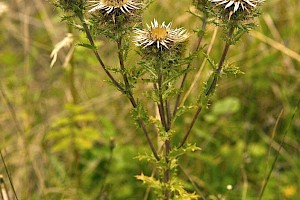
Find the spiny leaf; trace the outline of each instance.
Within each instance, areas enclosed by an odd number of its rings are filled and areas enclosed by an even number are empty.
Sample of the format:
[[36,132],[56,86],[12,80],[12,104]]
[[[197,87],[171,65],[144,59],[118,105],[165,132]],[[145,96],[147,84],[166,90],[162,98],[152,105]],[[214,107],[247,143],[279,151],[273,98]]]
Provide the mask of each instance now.
[[188,144],[185,146],[180,148],[176,148],[172,149],[172,151],[170,153],[170,158],[175,158],[180,157],[180,156],[185,154],[188,153],[199,151],[202,149],[199,146],[198,148],[196,144]]
[[149,187],[154,188],[160,190],[164,187],[162,187],[163,184],[158,180],[157,180],[153,177],[146,176],[142,173],[141,175],[136,175],[135,178],[139,180],[143,181],[143,183],[148,185]]
[[94,46],[90,44],[86,43],[79,43],[75,45],[80,46],[93,50],[94,51],[95,51],[98,49]]

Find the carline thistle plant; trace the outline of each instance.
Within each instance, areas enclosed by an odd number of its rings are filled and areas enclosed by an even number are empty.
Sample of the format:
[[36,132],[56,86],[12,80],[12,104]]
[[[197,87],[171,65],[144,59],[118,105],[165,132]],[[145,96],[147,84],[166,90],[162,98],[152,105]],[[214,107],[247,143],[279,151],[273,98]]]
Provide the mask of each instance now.
[[[68,2],[68,10],[73,10],[81,25],[77,25],[87,36],[89,43],[82,46],[88,46],[93,52],[99,64],[113,85],[128,98],[133,108],[132,115],[138,126],[143,132],[152,154],[140,155],[136,158],[152,163],[157,170],[156,174],[150,177],[143,174],[135,177],[148,185],[156,195],[156,199],[199,199],[200,195],[185,190],[184,183],[178,175],[179,157],[190,152],[200,151],[199,147],[186,142],[202,110],[207,108],[209,100],[216,90],[218,80],[224,72],[234,71],[227,68],[225,61],[230,47],[238,41],[242,35],[254,27],[252,21],[259,13],[259,7],[264,0],[194,0],[193,3],[198,11],[199,21],[202,25],[197,32],[198,39],[197,48],[187,57],[185,52],[188,46],[188,40],[190,33],[184,28],[172,28],[172,23],[160,22],[155,18],[143,29],[140,21],[143,12],[148,6],[143,1],[131,0],[94,0],[82,1],[76,0],[72,6],[70,1],[58,1],[62,4]],[[225,36],[224,50],[218,62],[214,62],[208,57],[204,58],[209,60],[213,70],[200,93],[194,94],[198,96],[198,100],[189,105],[182,101],[181,96],[188,82],[186,81],[191,70],[192,61],[199,54],[203,36],[207,25],[212,21],[223,28]],[[116,56],[119,61],[119,66],[112,68],[107,66],[96,46],[95,38],[100,35],[106,37],[117,45]],[[135,44],[138,53],[141,57],[140,61],[135,64],[139,66],[128,66],[126,60],[131,43]],[[186,132],[177,132],[177,130],[186,130],[181,127],[177,128],[176,119],[191,112],[195,112]],[[135,92],[137,82],[153,86],[142,94]],[[157,107],[158,114],[148,109],[153,105]],[[175,134],[183,139],[178,143],[174,141]],[[157,136],[160,140],[159,144],[155,145]],[[156,129],[156,134],[152,133]]]

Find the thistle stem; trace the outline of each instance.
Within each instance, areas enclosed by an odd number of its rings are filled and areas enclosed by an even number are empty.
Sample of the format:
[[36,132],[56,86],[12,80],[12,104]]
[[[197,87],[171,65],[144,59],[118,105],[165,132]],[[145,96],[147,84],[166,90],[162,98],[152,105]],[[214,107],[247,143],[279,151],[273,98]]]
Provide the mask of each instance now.
[[[219,77],[225,61],[226,57],[228,53],[229,48],[231,45],[232,34],[233,34],[234,29],[233,27],[229,29],[228,36],[228,41],[226,41],[225,47],[224,47],[222,55],[217,68],[215,72],[213,80],[209,86],[207,92],[204,94],[208,97],[211,95],[215,88],[217,83],[218,77]],[[199,115],[202,110],[202,106],[200,105],[197,110],[194,116],[190,125],[189,126],[188,130],[185,135],[183,139],[178,148],[182,147],[185,143]]]
[[216,86],[217,82],[218,79],[220,74],[223,67],[224,62],[230,46],[230,43],[226,42],[226,44],[224,48],[220,62],[219,62],[217,70],[216,69],[215,74],[213,80],[206,93],[204,94],[207,96],[209,96],[214,90]]
[[[167,165],[167,167],[164,172],[164,182],[168,185],[170,182],[171,178],[170,173],[170,167],[169,158],[169,154],[171,150],[171,145],[170,140],[166,140],[165,143],[165,158]],[[168,187],[167,185],[167,187],[165,190],[165,200],[169,200],[170,198],[170,191]]]
[[[94,53],[100,65],[105,72],[109,78],[113,83],[122,93],[126,93],[125,89],[119,84],[108,70],[105,65],[98,52],[96,49],[93,49],[93,53]],[[83,17],[83,16],[78,15],[78,16],[82,23],[84,30],[89,41],[92,46],[95,47],[95,44],[90,31]]]
[[[105,72],[106,74],[113,83],[123,94],[127,94],[130,101],[133,107],[136,108],[137,104],[130,90],[130,87],[128,79],[125,70],[124,60],[123,55],[121,50],[122,44],[122,40],[120,40],[116,43],[118,43],[118,53],[120,62],[120,66],[123,73],[123,77],[125,84],[125,88],[122,87],[116,80],[108,70],[105,65],[98,52],[96,49],[93,49],[93,53],[94,53],[100,65]],[[160,159],[156,150],[155,149],[145,125],[144,121],[140,118],[139,117],[138,122],[142,129],[144,133],[148,143],[155,158],[159,161]],[[82,24],[87,37],[90,43],[95,48],[95,44],[90,31],[86,23],[82,14],[77,14],[77,15],[80,20]]]
[[[130,84],[127,76],[125,67],[123,54],[122,49],[122,36],[120,36],[120,37],[117,41],[118,51],[118,55],[119,59],[120,67],[122,71],[122,76],[125,84],[125,88],[123,91],[124,94],[126,94],[130,101],[134,109],[135,107],[136,109],[137,105],[136,101],[132,93]],[[143,131],[148,143],[155,158],[159,161],[160,159],[156,150],[151,140],[147,129],[144,122],[140,117],[138,120],[138,121]]]
[[190,125],[189,126],[188,130],[185,135],[178,148],[181,148],[185,143],[195,123],[202,109],[202,106],[198,107],[198,108],[194,116]]
[[[174,108],[173,115],[174,116],[176,115],[178,107],[179,107],[181,99],[182,91],[185,84],[185,82],[187,78],[188,73],[185,73],[182,80],[180,87],[179,92],[177,96]],[[201,31],[199,35],[197,45],[195,49],[195,53],[196,52],[199,50],[200,46],[201,43],[206,29],[207,22],[207,18],[205,16],[202,20],[202,24]],[[192,61],[187,65],[186,70],[190,68],[191,66]]]

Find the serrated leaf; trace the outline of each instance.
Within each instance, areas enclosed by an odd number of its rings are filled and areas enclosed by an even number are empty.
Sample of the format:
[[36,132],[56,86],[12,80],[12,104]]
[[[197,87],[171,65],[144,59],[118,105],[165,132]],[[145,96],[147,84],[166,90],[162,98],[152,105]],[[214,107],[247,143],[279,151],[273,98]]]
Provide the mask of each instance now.
[[173,178],[170,185],[170,190],[175,194],[174,199],[179,200],[192,200],[196,199],[196,200],[200,198],[200,196],[194,193],[189,193],[185,190],[183,185],[181,181],[176,178]]
[[153,177],[146,176],[142,173],[141,175],[137,175],[134,177],[138,180],[141,180],[143,183],[148,185],[149,187],[161,190],[163,188],[162,186],[163,184],[158,180],[157,180]]
[[140,154],[134,158],[137,159],[140,161],[146,161],[150,163],[157,163],[157,161],[155,157],[151,154],[152,155],[144,154]]
[[177,89],[173,87],[171,87],[169,88],[163,92],[162,97],[163,100],[168,99],[170,97],[175,95],[176,93],[177,95]]
[[203,53],[205,57],[211,66],[214,70],[217,69],[217,66],[207,53]]
[[187,112],[194,108],[196,106],[181,106],[177,109],[176,116],[177,117],[178,117]]
[[226,64],[223,69],[223,72],[226,74],[231,74],[235,75],[240,74],[245,74],[244,72],[240,70],[240,68],[232,64]]

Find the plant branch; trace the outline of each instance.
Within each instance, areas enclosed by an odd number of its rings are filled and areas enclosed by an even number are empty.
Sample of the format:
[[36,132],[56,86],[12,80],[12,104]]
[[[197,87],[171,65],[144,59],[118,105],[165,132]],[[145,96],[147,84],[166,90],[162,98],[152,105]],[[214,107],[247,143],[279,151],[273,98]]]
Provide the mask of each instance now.
[[166,107],[165,105],[166,109],[167,124],[167,130],[168,132],[171,128],[171,116],[170,105],[168,101],[166,99],[165,103]]
[[[137,104],[130,89],[130,85],[126,74],[123,55],[122,50],[122,41],[120,38],[118,42],[118,53],[120,65],[122,71],[122,75],[125,83],[125,88],[124,88],[119,84],[108,70],[105,65],[98,52],[96,49],[93,49],[93,53],[94,53],[100,65],[114,85],[124,94],[128,95],[128,97],[133,107],[136,108]],[[156,150],[155,149],[145,125],[144,121],[140,118],[139,117],[138,122],[142,129],[146,137],[148,143],[156,160],[160,160],[160,159]],[[82,14],[81,12],[80,14],[76,14],[80,20],[82,24],[87,37],[90,43],[95,48],[95,44],[90,31],[86,23]]]
[[[109,78],[113,83],[121,92],[125,94],[126,92],[124,88],[120,85],[108,70],[105,65],[98,52],[97,49],[93,49],[93,53],[94,53],[100,65],[105,72]],[[80,19],[82,24],[87,37],[91,45],[95,48],[96,48],[95,44],[90,31],[83,17],[83,16],[78,15],[79,19]]]
[[178,148],[181,148],[185,143],[195,123],[199,115],[202,110],[202,106],[198,107],[198,108],[194,116],[190,125],[189,126],[188,130],[185,135],[180,144]]
[[7,175],[11,186],[15,197],[16,199],[17,200],[18,200],[18,197],[13,184],[12,179],[9,173],[8,168],[5,162],[2,152],[2,150],[0,150],[0,154],[1,158],[2,161]]
[[[160,100],[158,103],[157,101],[157,105],[161,121],[161,123],[164,128],[166,127],[166,123],[164,111],[164,107],[162,103],[162,99],[159,94],[159,98]],[[159,91],[157,84],[154,83],[154,89],[159,93],[160,93],[160,89]]]
[[[120,66],[121,70],[122,70],[122,74],[126,88],[126,90],[130,90],[131,89],[128,79],[126,72],[124,61],[123,53],[122,48],[122,36],[120,36],[117,41],[118,50],[118,54]],[[127,92],[131,93],[130,91]]]
[[[185,73],[182,80],[180,87],[179,92],[177,96],[175,104],[173,114],[173,118],[176,115],[178,107],[179,107],[181,99],[182,91],[185,84],[185,82],[187,78],[188,73]],[[206,29],[207,22],[207,18],[205,16],[202,20],[202,26],[201,31],[199,35],[197,45],[195,51],[196,53],[199,50],[200,46],[201,43]],[[192,61],[190,61],[186,68],[186,70],[190,68],[191,66]]]
[[[229,48],[231,44],[230,40],[232,39],[232,36],[234,29],[233,27],[229,29],[228,36],[229,39],[226,42],[222,55],[217,68],[214,75],[213,80],[209,86],[207,91],[205,94],[207,97],[211,95],[215,88],[217,83],[217,81],[223,67]],[[200,105],[197,110],[194,116],[190,125],[189,126],[188,130],[185,135],[182,141],[179,146],[179,148],[183,146],[185,143],[196,121],[199,115],[202,110],[202,106]]]
[[[164,182],[168,185],[169,184],[171,179],[170,172],[170,171],[169,154],[171,150],[171,145],[170,140],[166,140],[165,143],[165,158],[167,166],[164,172]],[[167,187],[165,190],[165,200],[169,200],[170,198],[170,190],[167,185]]]
[[221,57],[221,58],[217,68],[215,72],[213,80],[208,88],[208,89],[205,94],[207,96],[209,96],[214,90],[216,86],[217,82],[218,79],[222,69],[230,46],[231,46],[231,42],[230,42],[234,29],[235,28],[230,28],[228,35],[229,37],[228,42],[227,40]]
[[[123,54],[122,49],[122,39],[121,35],[117,42],[118,50],[118,55],[119,59],[120,67],[122,71],[122,76],[125,84],[125,88],[123,91],[124,94],[126,94],[130,101],[134,109],[135,107],[136,109],[137,105],[136,101],[132,93],[131,87],[127,76],[125,67]],[[153,154],[156,159],[157,160],[159,161],[160,159],[156,150],[150,138],[148,131],[144,122],[140,117],[138,120],[138,122],[142,129]]]

